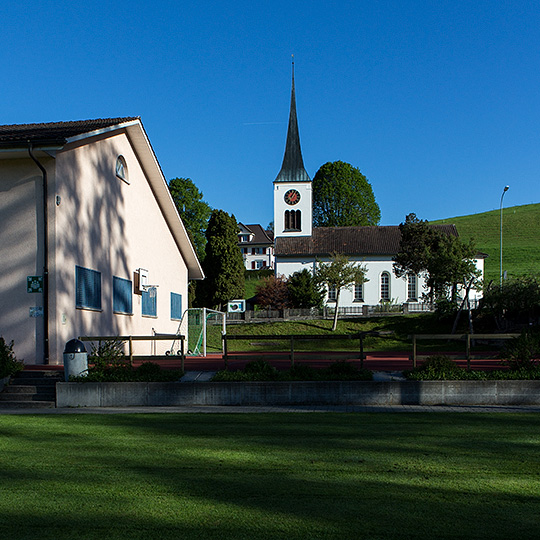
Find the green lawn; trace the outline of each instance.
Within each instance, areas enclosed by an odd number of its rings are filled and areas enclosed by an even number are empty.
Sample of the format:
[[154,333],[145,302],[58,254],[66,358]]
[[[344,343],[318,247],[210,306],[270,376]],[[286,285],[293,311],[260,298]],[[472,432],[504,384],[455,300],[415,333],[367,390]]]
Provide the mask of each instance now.
[[0,417],[0,529],[5,539],[231,539],[429,539],[454,538],[481,539],[537,538],[540,524],[540,414],[346,414],[314,413],[310,414],[172,415],[45,415]]
[[[429,313],[403,316],[386,316],[366,318],[349,318],[339,319],[336,334],[352,334],[371,331],[378,332],[379,336],[366,336],[364,342],[365,351],[412,351],[412,334],[427,334],[450,333],[453,321],[439,321],[435,315]],[[242,334],[252,336],[251,340],[230,342],[230,351],[259,351],[290,350],[290,343],[286,341],[260,339],[258,336],[270,335],[275,336],[284,336],[292,334],[311,335],[329,335],[335,334],[331,331],[333,320],[306,320],[271,322],[234,325],[227,325],[228,335]],[[295,350],[336,351],[359,350],[358,340],[337,340],[320,340],[295,343]],[[464,351],[464,346],[460,343],[449,344],[441,341],[429,342],[424,341],[421,348],[435,351],[453,349]],[[466,331],[466,318],[462,316],[459,331]]]
[[[538,273],[540,268],[540,243],[538,233],[538,225],[540,221],[540,204],[527,205],[503,208],[503,270],[507,270],[510,277],[533,273]],[[487,284],[491,280],[498,282],[500,278],[500,209],[493,211],[435,221],[431,223],[451,223],[455,224],[462,239],[466,240],[473,238],[479,250],[489,255],[485,262],[485,279]]]

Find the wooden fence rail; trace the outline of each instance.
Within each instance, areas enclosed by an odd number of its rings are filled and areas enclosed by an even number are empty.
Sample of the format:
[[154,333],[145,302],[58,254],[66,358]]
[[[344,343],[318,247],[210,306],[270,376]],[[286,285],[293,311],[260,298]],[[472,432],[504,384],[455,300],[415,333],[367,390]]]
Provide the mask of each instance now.
[[471,349],[471,342],[474,340],[506,340],[516,338],[520,336],[520,334],[512,333],[506,334],[416,334],[412,335],[413,355],[412,354],[413,364],[413,369],[417,364],[417,340],[444,340],[465,341],[467,365],[467,369],[470,369]]
[[78,339],[82,341],[96,341],[100,343],[103,341],[111,341],[115,340],[117,341],[128,342],[128,353],[130,364],[133,364],[133,341],[180,341],[181,370],[184,371],[185,351],[184,347],[185,337],[184,335],[170,334],[157,334],[159,335],[143,336],[140,335],[136,336],[132,335],[124,336],[80,336]]
[[231,335],[225,334],[222,336],[223,342],[223,357],[226,370],[228,367],[228,361],[231,355],[229,351],[229,341],[235,341],[246,340],[250,341],[259,340],[286,341],[290,342],[290,348],[289,359],[293,367],[295,359],[295,343],[302,341],[329,340],[359,340],[359,356],[362,368],[365,360],[363,339],[367,335],[377,335],[378,333],[371,331],[351,334],[317,335],[294,334],[275,336],[277,335]]

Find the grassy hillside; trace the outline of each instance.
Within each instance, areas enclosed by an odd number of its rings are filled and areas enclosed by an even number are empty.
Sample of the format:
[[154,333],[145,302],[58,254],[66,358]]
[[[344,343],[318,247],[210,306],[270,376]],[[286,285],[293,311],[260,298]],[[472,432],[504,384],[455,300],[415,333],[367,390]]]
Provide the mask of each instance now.
[[[533,273],[540,273],[540,204],[527,205],[503,208],[503,270],[507,271],[509,277]],[[431,223],[451,223],[455,224],[462,239],[466,240],[473,238],[479,250],[489,255],[485,262],[485,273],[486,283],[491,280],[498,281],[500,274],[500,209],[487,212],[435,221]]]

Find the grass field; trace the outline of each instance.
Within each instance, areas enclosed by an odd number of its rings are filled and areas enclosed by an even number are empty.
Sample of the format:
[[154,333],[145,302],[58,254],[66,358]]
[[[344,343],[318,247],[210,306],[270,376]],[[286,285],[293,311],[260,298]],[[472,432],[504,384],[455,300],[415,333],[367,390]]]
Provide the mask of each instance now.
[[[365,351],[412,351],[412,334],[427,334],[450,333],[453,321],[440,321],[432,313],[404,316],[386,316],[366,318],[349,318],[339,319],[335,334],[352,334],[371,331],[378,332],[379,336],[366,336],[364,340]],[[251,335],[251,340],[231,342],[230,351],[261,351],[290,350],[289,341],[261,340],[257,336],[265,335],[280,336],[294,334],[309,335],[332,335],[332,320],[294,320],[292,321],[268,322],[261,324],[227,325],[227,333],[231,335],[240,334]],[[295,345],[295,350],[340,351],[359,350],[358,340],[337,340],[301,342]],[[448,350],[450,344],[441,341],[429,342],[425,341],[421,344],[424,350]],[[467,320],[462,316],[459,331],[466,331]],[[450,349],[464,350],[463,344],[455,343],[450,345]]]
[[[510,277],[540,272],[540,242],[538,234],[538,225],[540,221],[540,204],[527,205],[503,208],[503,270],[507,270]],[[491,279],[498,283],[500,276],[500,209],[488,212],[435,221],[431,223],[451,223],[455,224],[462,239],[466,240],[473,238],[479,250],[489,255],[485,262],[485,280],[487,284]]]
[[308,414],[172,415],[116,415],[0,416],[0,529],[5,539],[214,539],[435,539],[455,538],[482,539],[537,538],[540,526],[540,416],[528,414],[344,414]]

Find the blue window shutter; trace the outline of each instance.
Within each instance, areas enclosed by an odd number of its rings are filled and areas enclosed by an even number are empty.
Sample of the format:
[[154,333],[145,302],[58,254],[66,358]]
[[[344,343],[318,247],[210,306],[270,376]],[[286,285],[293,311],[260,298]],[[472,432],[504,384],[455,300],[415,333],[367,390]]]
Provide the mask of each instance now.
[[142,315],[156,317],[157,315],[157,290],[155,287],[147,291],[142,291]]
[[182,316],[182,295],[175,293],[171,292],[171,319],[181,320]]
[[113,311],[117,313],[132,314],[132,281],[117,277],[113,277]]
[[76,266],[75,286],[76,290],[76,307],[101,310],[101,273],[96,271],[78,266]]

